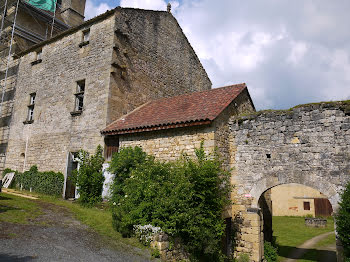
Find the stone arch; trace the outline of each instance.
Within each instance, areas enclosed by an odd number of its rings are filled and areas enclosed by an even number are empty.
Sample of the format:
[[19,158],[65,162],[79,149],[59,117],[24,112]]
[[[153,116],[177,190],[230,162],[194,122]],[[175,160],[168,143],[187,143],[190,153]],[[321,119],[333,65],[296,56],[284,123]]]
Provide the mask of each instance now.
[[317,190],[322,193],[327,197],[331,204],[335,213],[338,208],[338,203],[340,199],[339,192],[336,187],[335,184],[325,178],[312,176],[302,176],[301,179],[299,175],[299,179],[295,177],[292,178],[287,176],[282,179],[275,179],[275,177],[270,177],[266,176],[258,181],[257,180],[249,192],[252,198],[252,207],[258,207],[258,202],[261,195],[266,191],[278,185],[294,183],[307,186]]

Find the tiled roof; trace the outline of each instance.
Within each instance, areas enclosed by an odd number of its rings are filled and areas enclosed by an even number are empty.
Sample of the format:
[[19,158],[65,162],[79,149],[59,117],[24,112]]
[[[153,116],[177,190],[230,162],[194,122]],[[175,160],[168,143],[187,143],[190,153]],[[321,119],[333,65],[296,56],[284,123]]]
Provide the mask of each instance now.
[[151,101],[134,110],[128,114],[113,122],[104,129],[101,133],[106,135],[111,134],[118,134],[139,132],[153,130],[172,128],[183,126],[207,124],[211,123],[243,90],[247,88],[245,83],[202,91]]

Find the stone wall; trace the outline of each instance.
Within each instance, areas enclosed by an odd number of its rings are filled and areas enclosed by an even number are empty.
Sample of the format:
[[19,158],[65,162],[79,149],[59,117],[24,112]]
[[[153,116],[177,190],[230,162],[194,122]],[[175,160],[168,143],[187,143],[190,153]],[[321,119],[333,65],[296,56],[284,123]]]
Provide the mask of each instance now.
[[350,171],[350,109],[349,102],[339,102],[314,104],[301,106],[288,110],[259,112],[253,115],[238,118],[231,121],[230,126],[232,137],[230,144],[232,175],[232,180],[236,185],[234,196],[235,204],[232,208],[232,212],[239,222],[239,232],[244,232],[245,236],[237,234],[237,256],[241,252],[250,252],[252,261],[260,261],[262,254],[257,245],[261,242],[261,231],[259,227],[252,228],[251,212],[255,212],[254,221],[263,214],[259,211],[258,201],[263,192],[277,185],[292,183],[297,183],[311,187],[323,193],[330,201],[336,212],[340,193],[349,179]]
[[209,90],[211,87],[211,82],[194,51],[183,33],[176,20],[170,13],[156,11],[126,8],[125,9],[117,8],[116,13],[115,34],[113,58],[114,67],[111,76],[110,102],[109,106],[108,121],[111,122],[115,120],[152,99],[157,99],[163,97],[167,97],[196,91]]
[[197,127],[191,127],[162,130],[137,134],[119,135],[120,147],[126,147],[130,146],[132,147],[139,146],[147,153],[154,156],[159,160],[168,161],[176,160],[184,153],[190,156],[195,156],[195,148],[199,148],[201,141],[204,141],[204,150],[208,153],[212,153],[214,149],[214,128],[211,126],[201,126]]
[[[57,41],[48,44],[42,47],[42,62],[34,65],[32,63],[36,58],[36,52],[28,53],[21,58],[18,76],[13,118],[12,118],[6,166],[16,170],[27,169],[32,165],[37,165],[40,170],[52,170],[65,172],[68,152],[75,152],[82,148],[91,152],[95,150],[98,144],[103,145],[103,138],[99,132],[106,124],[106,119],[109,83],[110,79],[110,66],[112,58],[112,51],[114,32],[114,17],[112,16],[90,27],[90,43],[80,49],[79,45],[82,41],[82,31],[80,30],[68,35]],[[84,107],[81,114],[71,115],[75,108],[75,93],[77,93],[77,81],[85,79]],[[34,112],[34,123],[23,124],[27,118],[30,93],[36,93]]]

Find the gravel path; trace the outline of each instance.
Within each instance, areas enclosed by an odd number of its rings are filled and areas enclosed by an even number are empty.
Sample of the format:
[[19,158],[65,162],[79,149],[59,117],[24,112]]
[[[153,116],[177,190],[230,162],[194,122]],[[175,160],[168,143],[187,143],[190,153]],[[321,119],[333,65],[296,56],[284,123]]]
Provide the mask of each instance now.
[[[328,237],[330,235],[335,233],[333,232],[329,232],[322,234],[308,240],[301,245],[296,248],[287,256],[291,258],[284,260],[284,262],[294,262],[301,258],[306,253],[311,249],[320,241]],[[333,262],[331,261],[336,261],[336,258],[333,253],[333,247],[327,247],[325,248],[318,248],[317,250],[321,251],[319,252],[326,251],[331,251],[326,253],[324,257],[323,255],[323,259],[327,259],[321,261]]]
[[107,241],[97,234],[91,231],[72,216],[68,209],[51,204],[42,202],[38,202],[45,213],[25,225],[6,223],[0,223],[0,261],[9,261],[22,262],[31,261],[35,262],[60,261],[82,261],[86,262],[113,261],[127,262],[150,261],[150,256],[144,251],[122,244],[116,247],[106,245]]

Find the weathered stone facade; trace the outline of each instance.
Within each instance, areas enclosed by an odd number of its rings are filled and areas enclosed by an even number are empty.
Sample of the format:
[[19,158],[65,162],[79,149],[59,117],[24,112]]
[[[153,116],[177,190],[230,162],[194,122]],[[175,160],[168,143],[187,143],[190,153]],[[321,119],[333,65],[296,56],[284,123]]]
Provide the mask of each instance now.
[[[0,5],[0,21],[3,26],[0,30],[0,86],[2,91],[0,105],[1,110],[0,115],[0,172],[4,169],[6,153],[8,143],[10,122],[12,117],[14,98],[18,69],[19,60],[13,58],[12,54],[23,51],[33,45],[46,39],[51,36],[51,23],[53,19],[52,15],[32,6],[24,1],[20,1],[17,9],[17,1],[13,0],[8,0],[5,7],[5,1]],[[60,14],[61,10],[59,6],[56,13],[55,25],[52,29],[52,35],[55,35],[69,28],[69,25],[65,24]],[[74,0],[78,9],[82,12],[79,15],[84,16],[85,1]],[[62,0],[67,7],[71,4],[71,0]],[[12,38],[12,31],[14,22],[16,25]],[[71,15],[67,15],[66,18],[69,19]],[[4,10],[6,15],[3,19]]]
[[[28,169],[32,165],[37,165],[40,170],[53,170],[67,173],[70,152],[76,152],[81,148],[93,153],[98,144],[104,145],[104,139],[100,132],[107,124],[151,99],[190,92],[210,89],[211,83],[206,73],[175,19],[170,13],[144,10],[116,8],[81,25],[18,54],[20,61],[15,102],[7,155],[6,167],[22,171]],[[84,80],[83,109],[77,110],[76,103],[79,92],[76,87]],[[27,120],[30,97],[35,92],[34,121]],[[37,50],[42,50],[42,61],[35,64]],[[89,30],[89,41],[83,41],[83,35]]]
[[195,148],[199,148],[202,140],[204,142],[203,147],[206,153],[212,153],[214,149],[215,141],[214,143],[215,129],[211,126],[206,127],[196,127],[161,130],[157,132],[152,132],[139,134],[121,135],[119,139],[120,143],[120,147],[132,147],[139,146],[147,153],[156,157],[157,159],[165,161],[173,161],[179,158],[184,153],[193,157],[195,154]]
[[263,235],[259,221],[263,218],[258,203],[260,197],[265,191],[280,184],[297,183],[311,187],[323,193],[330,201],[335,212],[338,208],[339,194],[349,179],[350,171],[350,119],[348,102],[335,102],[301,106],[283,111],[268,111],[230,121],[230,128],[232,133],[231,154],[232,179],[236,187],[234,198],[235,204],[232,208],[232,213],[239,225],[237,235],[237,255],[245,252],[251,254],[251,261],[260,261],[263,255],[262,248]]

